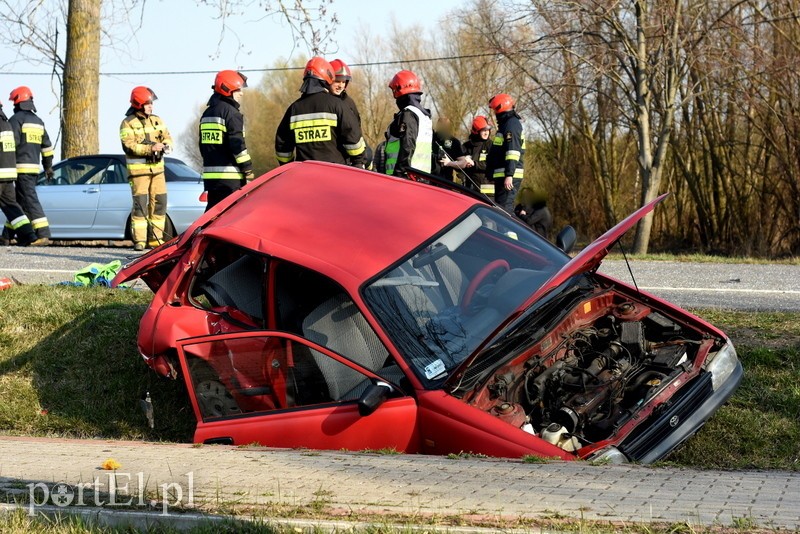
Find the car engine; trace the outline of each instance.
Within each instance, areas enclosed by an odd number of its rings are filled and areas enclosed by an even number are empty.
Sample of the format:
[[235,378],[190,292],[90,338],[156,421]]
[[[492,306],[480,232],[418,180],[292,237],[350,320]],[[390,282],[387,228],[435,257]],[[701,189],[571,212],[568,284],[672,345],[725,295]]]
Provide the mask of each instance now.
[[692,366],[701,339],[696,332],[686,332],[674,321],[639,304],[624,302],[608,308],[608,312],[589,324],[579,324],[558,334],[560,341],[549,346],[547,350],[500,370],[488,385],[482,398],[489,403],[491,413],[568,451],[574,451],[585,445],[609,438],[643,404],[667,382]]

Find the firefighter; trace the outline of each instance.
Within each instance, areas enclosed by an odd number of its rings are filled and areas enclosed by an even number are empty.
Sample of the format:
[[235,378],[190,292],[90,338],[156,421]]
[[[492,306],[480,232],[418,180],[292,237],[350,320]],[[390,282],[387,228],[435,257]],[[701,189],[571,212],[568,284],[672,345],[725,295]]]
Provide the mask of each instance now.
[[452,124],[449,118],[445,117],[440,117],[437,121],[433,136],[433,146],[434,158],[432,162],[432,173],[441,177],[448,181],[453,182],[454,178],[453,173],[455,169],[463,170],[472,164],[465,156],[461,142],[452,135]]
[[470,135],[468,140],[462,144],[467,160],[472,162],[473,166],[468,166],[465,171],[469,178],[466,185],[476,191],[480,189],[481,184],[487,183],[486,169],[487,158],[492,142],[490,135],[492,126],[489,120],[486,116],[476,116],[472,122]]
[[130,106],[120,127],[120,138],[125,155],[130,184],[132,190],[133,204],[131,216],[131,235],[134,242],[134,250],[139,251],[144,250],[146,246],[155,247],[163,243],[166,220],[167,194],[163,157],[171,151],[174,142],[166,126],[160,117],[152,114],[154,101],[158,98],[150,88],[143,86],[137,86],[131,91]]
[[276,156],[279,164],[284,164],[294,160],[300,161],[313,160],[352,165],[363,168],[365,164],[365,143],[362,136],[359,118],[350,106],[332,92],[335,77],[332,65],[323,58],[318,56],[310,59],[305,67],[301,89],[302,96],[289,106],[276,132],[275,146]]
[[[14,183],[17,178],[16,159],[16,145],[14,131],[0,104],[0,209],[3,213],[12,232],[16,234],[17,245],[22,246],[37,244],[37,238],[30,221],[17,202]],[[4,238],[4,244],[10,243],[10,239]]]
[[36,192],[36,185],[39,175],[40,159],[48,180],[53,176],[52,164],[54,151],[43,122],[36,114],[31,89],[25,86],[20,86],[12,91],[9,98],[14,105],[14,113],[9,120],[14,132],[16,147],[16,157],[17,179],[15,184],[16,200],[30,221],[37,236],[36,245],[47,245],[51,236],[49,224]]
[[497,130],[487,157],[487,171],[492,173],[495,189],[495,202],[506,211],[513,215],[515,191],[518,190],[524,176],[523,165],[523,158],[525,150],[525,141],[521,118],[516,112],[514,99],[508,94],[502,93],[496,95],[490,99],[489,106],[494,112],[498,123]]
[[401,70],[392,79],[389,84],[399,110],[388,129],[388,138],[385,148],[385,172],[389,175],[405,177],[409,168],[413,168],[429,173],[431,169],[433,131],[430,110],[422,107],[421,100],[421,84],[417,76],[411,71]]
[[240,105],[247,79],[242,73],[232,70],[223,70],[216,75],[213,87],[214,91],[200,120],[199,129],[199,146],[203,161],[203,175],[204,185],[208,195],[206,211],[253,179],[252,161],[245,144],[244,119],[240,109]]

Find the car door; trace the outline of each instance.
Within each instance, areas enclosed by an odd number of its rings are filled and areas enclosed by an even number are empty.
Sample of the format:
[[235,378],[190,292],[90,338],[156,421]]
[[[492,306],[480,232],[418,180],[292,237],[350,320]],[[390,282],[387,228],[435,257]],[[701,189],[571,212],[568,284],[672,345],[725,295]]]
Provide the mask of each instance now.
[[93,234],[97,237],[116,239],[121,239],[125,237],[132,208],[132,196],[126,168],[123,161],[115,160],[109,160],[108,165],[102,173],[100,183],[100,192],[96,218],[93,227]]
[[[394,449],[398,451],[418,452],[417,406],[414,398],[406,395],[393,383],[391,396],[369,415],[360,415],[358,399],[371,384],[388,383],[370,371],[321,346],[288,332],[246,332],[187,339],[178,342],[178,351],[185,382],[197,417],[196,442],[240,444],[258,443],[274,447],[305,447],[317,449]],[[348,384],[347,390],[337,389],[334,384]]]
[[90,230],[94,223],[100,197],[100,183],[103,173],[109,162],[109,158],[78,158],[65,160],[54,167],[54,174],[51,180],[47,181],[44,174],[40,175],[37,185],[37,194],[49,221],[53,237],[58,238],[77,238],[90,237]]

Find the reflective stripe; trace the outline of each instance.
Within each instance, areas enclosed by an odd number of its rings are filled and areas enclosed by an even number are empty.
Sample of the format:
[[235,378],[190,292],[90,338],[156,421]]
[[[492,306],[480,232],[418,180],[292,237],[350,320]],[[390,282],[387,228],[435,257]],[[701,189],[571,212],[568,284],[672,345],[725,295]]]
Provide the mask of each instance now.
[[17,176],[17,171],[16,167],[12,168],[0,168],[0,179],[9,178],[16,178]]
[[30,130],[33,130],[44,131],[44,126],[39,124],[33,123],[23,123],[21,126],[21,131],[26,132]]
[[293,153],[291,152],[276,152],[276,159],[277,159],[279,163],[287,163],[293,160]]
[[519,161],[520,159],[520,155],[521,155],[520,151],[513,150],[509,150],[506,152],[505,159],[506,161],[510,160],[515,161]]
[[38,174],[40,168],[38,163],[17,163],[16,168],[19,174],[20,173],[30,174],[32,172]]
[[251,161],[251,157],[249,155],[247,150],[244,150],[234,157],[237,164],[245,163],[246,162]]
[[156,163],[131,163],[129,159],[127,166],[128,171],[135,171],[146,170],[150,172],[156,172],[164,170],[164,165],[163,161]]
[[316,113],[311,113],[296,115],[290,117],[290,123],[302,122],[312,120],[323,119],[327,119],[336,122],[338,121],[338,117],[335,113],[321,112]]
[[51,146],[42,146],[41,148],[41,152],[43,157],[50,157],[54,155],[54,148]]
[[49,223],[46,217],[42,217],[44,218],[39,218],[31,220],[31,223],[34,229],[39,229],[44,228],[49,226]]
[[203,168],[202,179],[241,179],[245,175],[235,166],[208,166]]
[[[493,173],[493,178],[505,178],[506,176],[505,172],[505,168],[501,168],[499,169],[495,169]],[[515,171],[513,178],[524,178],[524,170],[522,167],[518,167]]]
[[343,147],[350,156],[357,156],[361,154],[365,151],[366,147],[365,141],[362,136],[357,144],[343,144]]
[[223,126],[224,127],[226,123],[226,122],[223,118],[219,117],[203,117],[200,121],[200,125],[215,123],[213,124],[218,124]]
[[22,215],[10,221],[12,229],[16,230],[30,223],[28,216]]
[[212,123],[200,123],[200,131],[221,131],[225,132],[228,130],[224,124]]
[[203,172],[240,172],[238,167],[234,166],[207,166],[203,168]]

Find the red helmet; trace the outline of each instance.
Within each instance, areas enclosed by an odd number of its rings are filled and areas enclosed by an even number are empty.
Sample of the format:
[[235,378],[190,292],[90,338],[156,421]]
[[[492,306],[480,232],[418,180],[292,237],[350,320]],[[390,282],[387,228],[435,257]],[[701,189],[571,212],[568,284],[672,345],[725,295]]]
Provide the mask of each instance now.
[[394,98],[398,98],[401,96],[414,93],[422,93],[421,84],[417,75],[411,71],[405,70],[401,70],[396,74],[389,83],[388,87],[392,90]]
[[515,100],[509,95],[504,93],[500,93],[491,98],[489,102],[489,107],[496,113],[502,113],[514,109],[515,104]]
[[489,120],[486,116],[479,115],[474,118],[472,124],[471,129],[471,133],[477,135],[480,131],[485,130],[489,130],[493,127]]
[[307,63],[304,70],[304,79],[309,78],[315,78],[321,80],[330,86],[335,80],[334,70],[330,62],[319,56],[314,56]]
[[156,94],[149,88],[145,86],[137,86],[131,91],[130,101],[131,105],[134,109],[141,110],[145,104],[149,104],[158,99],[157,98]]
[[352,78],[351,70],[347,64],[338,58],[331,61],[330,64],[333,70],[336,81],[350,81]]
[[21,86],[16,88],[10,93],[9,100],[13,102],[16,105],[22,102],[28,101],[33,99],[33,95],[31,89],[26,86]]
[[223,70],[218,72],[215,78],[213,89],[216,93],[230,97],[233,92],[247,87],[247,77],[243,74],[234,70]]

